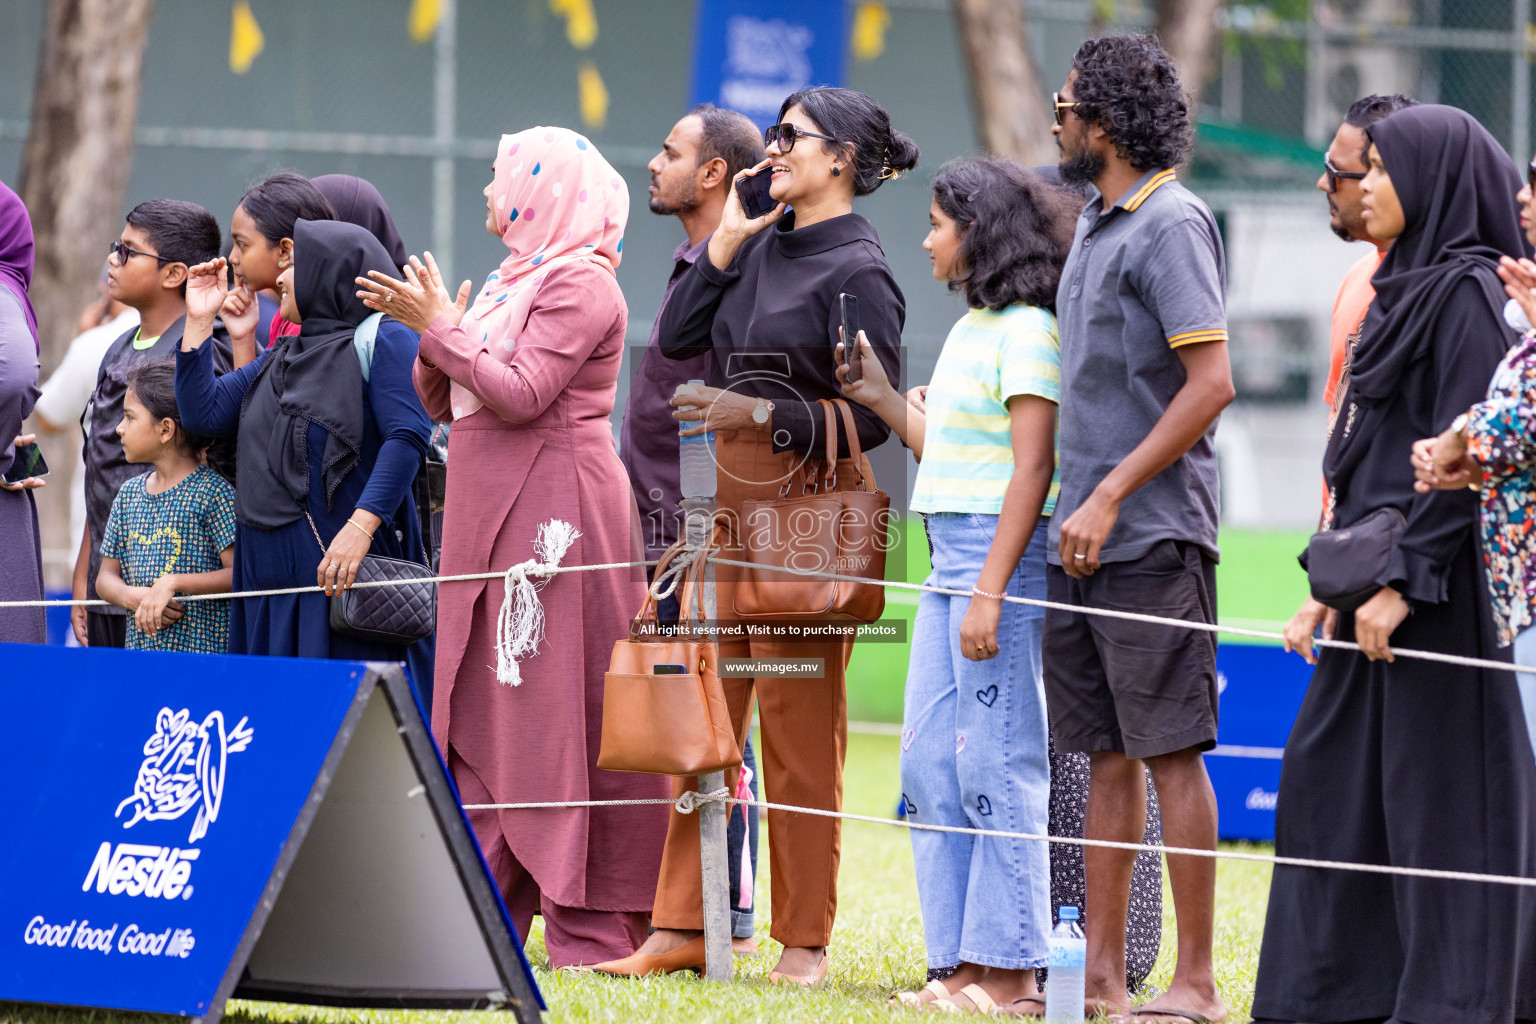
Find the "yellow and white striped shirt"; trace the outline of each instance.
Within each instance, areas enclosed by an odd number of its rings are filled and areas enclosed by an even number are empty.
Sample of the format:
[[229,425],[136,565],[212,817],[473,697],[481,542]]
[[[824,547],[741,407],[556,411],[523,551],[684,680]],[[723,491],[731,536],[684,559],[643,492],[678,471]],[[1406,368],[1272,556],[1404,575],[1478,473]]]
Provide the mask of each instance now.
[[[919,512],[1000,513],[1014,466],[1008,400],[1017,395],[1033,395],[1060,402],[1060,346],[1054,314],[1039,307],[1015,304],[999,312],[972,309],[955,324],[945,341],[927,392],[925,437],[911,508]],[[1053,513],[1059,487],[1059,469],[1047,494],[1042,514]]]

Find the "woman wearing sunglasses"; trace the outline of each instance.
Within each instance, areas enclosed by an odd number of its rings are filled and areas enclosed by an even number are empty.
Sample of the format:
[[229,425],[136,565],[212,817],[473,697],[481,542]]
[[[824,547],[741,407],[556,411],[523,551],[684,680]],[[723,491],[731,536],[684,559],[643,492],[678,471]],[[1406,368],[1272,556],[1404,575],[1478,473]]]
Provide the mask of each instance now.
[[[774,210],[750,220],[734,188],[706,255],[682,276],[658,326],[660,348],[672,359],[714,352],[709,384],[672,401],[685,435],[715,432],[719,509],[733,527],[723,546],[726,557],[741,558],[740,509],[746,498],[775,499],[783,487],[803,483],[824,443],[820,400],[840,398],[834,357],[841,321],[839,292],[857,297],[864,330],[887,377],[896,379],[905,303],[871,224],[853,211],[854,200],[916,164],[919,150],[909,137],[891,129],[888,113],[870,97],[850,90],[820,87],[795,93],[782,103],[778,123],[764,133],[769,158],[736,178],[769,173]],[[822,658],[825,675],[819,679],[725,678],[728,702],[742,738],[749,727],[754,690],[761,718],[760,762],[768,800],[833,811],[840,808],[847,719],[844,674],[852,644],[842,641],[791,643],[755,641],[720,643],[721,657]],[[785,947],[770,980],[814,985],[828,973],[827,949],[835,914],[840,832],[836,819],[769,811],[768,815],[772,879],[772,937]],[[652,921],[656,930],[634,956],[597,967],[606,973],[637,975],[702,967],[704,955],[698,828],[694,818],[672,814]],[[859,442],[866,451],[884,442],[890,430],[870,409],[853,406]],[[732,605],[734,569],[719,566],[718,609],[725,616]],[[857,475],[849,464],[836,486],[853,487]]]

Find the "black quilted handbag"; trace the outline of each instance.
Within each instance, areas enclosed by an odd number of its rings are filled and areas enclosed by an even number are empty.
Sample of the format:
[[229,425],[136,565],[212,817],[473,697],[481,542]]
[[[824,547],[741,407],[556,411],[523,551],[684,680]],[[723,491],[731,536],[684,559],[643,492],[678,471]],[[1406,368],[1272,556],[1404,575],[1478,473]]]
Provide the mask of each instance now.
[[428,581],[434,574],[426,565],[385,556],[367,555],[360,562],[355,582],[400,581],[397,585],[348,589],[329,597],[329,625],[332,631],[352,639],[389,646],[405,646],[427,637],[434,631],[436,622],[437,585]]

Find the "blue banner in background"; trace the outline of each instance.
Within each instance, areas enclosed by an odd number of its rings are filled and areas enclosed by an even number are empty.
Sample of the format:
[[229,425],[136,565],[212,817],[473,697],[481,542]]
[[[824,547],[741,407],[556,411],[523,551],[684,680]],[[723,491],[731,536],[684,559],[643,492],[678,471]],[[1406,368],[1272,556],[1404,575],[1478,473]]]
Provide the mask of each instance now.
[[842,86],[846,51],[847,15],[845,3],[828,0],[699,0],[697,8],[691,97],[693,103],[708,102],[744,113],[763,128],[775,123],[783,99],[795,91],[813,85]]
[[1277,646],[1223,642],[1218,648],[1217,664],[1220,695],[1218,746],[1204,757],[1217,799],[1220,838],[1268,842],[1274,839],[1279,776],[1284,749],[1314,670],[1302,658]]

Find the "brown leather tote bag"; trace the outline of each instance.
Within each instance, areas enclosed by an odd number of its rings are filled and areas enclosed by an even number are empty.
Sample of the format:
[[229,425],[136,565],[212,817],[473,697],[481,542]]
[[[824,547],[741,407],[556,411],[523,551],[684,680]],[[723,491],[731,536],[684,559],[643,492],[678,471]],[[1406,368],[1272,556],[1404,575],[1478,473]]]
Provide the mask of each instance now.
[[[602,734],[597,766],[607,770],[666,775],[694,775],[741,765],[742,759],[718,671],[718,645],[712,640],[692,639],[684,628],[676,638],[663,638],[642,632],[658,623],[654,599],[649,592],[638,618],[631,624],[630,637],[615,644],[604,683]],[[689,567],[681,592],[680,627],[704,619],[702,592],[704,561],[702,557]],[[664,553],[657,566],[657,578],[684,546],[682,540]],[[685,667],[682,674],[656,674],[656,665],[675,664]]]
[[[778,499],[743,501],[739,521],[744,560],[763,566],[781,566],[804,572],[825,572],[883,581],[889,541],[889,497],[877,487],[861,449],[851,410],[845,400],[818,400],[824,411],[826,447],[820,473],[805,478],[799,495],[789,495],[794,480],[786,481]],[[750,621],[783,622],[818,620],[869,623],[878,620],[884,609],[884,587],[878,584],[821,579],[753,567],[743,569],[733,594],[733,610],[739,618]],[[841,415],[849,447],[851,479],[838,479],[836,410]]]

